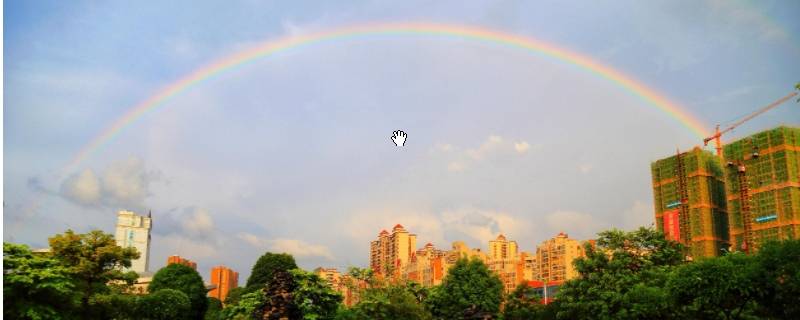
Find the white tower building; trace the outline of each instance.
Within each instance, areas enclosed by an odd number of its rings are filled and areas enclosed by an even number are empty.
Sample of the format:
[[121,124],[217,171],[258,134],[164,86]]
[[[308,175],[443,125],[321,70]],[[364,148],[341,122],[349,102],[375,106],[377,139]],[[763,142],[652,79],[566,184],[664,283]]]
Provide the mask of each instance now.
[[130,270],[134,271],[140,274],[148,271],[149,267],[149,258],[151,238],[150,232],[152,227],[152,220],[149,212],[147,217],[137,215],[133,212],[123,210],[118,212],[118,219],[116,229],[115,237],[117,244],[122,247],[135,247],[140,254],[140,258],[133,260]]

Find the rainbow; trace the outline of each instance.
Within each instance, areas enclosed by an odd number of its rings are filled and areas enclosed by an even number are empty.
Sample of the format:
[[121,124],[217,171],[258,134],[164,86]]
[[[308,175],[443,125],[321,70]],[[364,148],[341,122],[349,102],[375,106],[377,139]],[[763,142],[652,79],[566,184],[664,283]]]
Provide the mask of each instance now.
[[290,49],[321,42],[375,35],[413,35],[453,37],[504,45],[525,50],[579,67],[595,75],[610,81],[625,90],[666,113],[701,138],[709,135],[704,126],[699,120],[666,97],[631,77],[581,54],[539,40],[489,29],[457,25],[426,23],[373,23],[339,28],[325,31],[270,40],[254,47],[228,56],[205,66],[168,85],[156,93],[132,107],[123,115],[105,129],[80,150],[67,167],[67,172],[74,170],[77,166],[110,141],[132,123],[146,114],[166,105],[169,100],[215,76],[257,59]]

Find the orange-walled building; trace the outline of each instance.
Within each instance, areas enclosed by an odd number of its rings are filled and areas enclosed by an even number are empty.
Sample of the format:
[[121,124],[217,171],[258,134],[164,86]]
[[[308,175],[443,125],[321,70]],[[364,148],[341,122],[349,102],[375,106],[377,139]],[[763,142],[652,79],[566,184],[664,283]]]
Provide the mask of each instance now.
[[211,283],[214,287],[208,294],[208,296],[216,298],[223,302],[224,302],[230,290],[234,288],[238,287],[238,273],[224,266],[217,266],[212,268],[211,273]]
[[181,264],[189,267],[196,270],[197,266],[196,263],[190,260],[181,257],[177,255],[174,255],[167,258],[167,265],[174,264]]

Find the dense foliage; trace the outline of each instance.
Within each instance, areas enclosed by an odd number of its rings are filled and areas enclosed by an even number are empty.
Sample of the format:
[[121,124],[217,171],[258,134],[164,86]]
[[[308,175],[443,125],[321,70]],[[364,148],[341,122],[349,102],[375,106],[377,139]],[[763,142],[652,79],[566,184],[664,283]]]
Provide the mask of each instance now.
[[260,289],[255,291],[243,294],[239,298],[236,303],[226,304],[221,313],[221,319],[228,320],[239,320],[252,319],[252,315],[257,308],[264,303],[264,297],[265,297],[263,289]]
[[432,317],[430,313],[423,304],[426,294],[422,293],[423,288],[413,282],[406,284],[388,284],[385,286],[378,286],[367,289],[362,293],[360,302],[348,309],[341,309],[336,319],[375,319],[380,320],[397,319],[402,320],[425,319],[431,319]]
[[434,317],[438,319],[449,319],[490,317],[495,318],[499,313],[503,295],[503,284],[497,275],[491,271],[481,260],[475,258],[471,260],[460,259],[450,268],[441,285],[434,288],[426,301]]
[[157,271],[152,280],[147,290],[152,294],[164,289],[173,289],[184,293],[190,301],[191,309],[188,319],[203,319],[208,304],[207,293],[203,280],[196,270],[181,264],[171,264]]
[[285,253],[275,253],[267,252],[260,257],[252,268],[251,274],[247,280],[246,284],[247,292],[251,292],[263,288],[273,277],[275,272],[282,271],[286,272],[298,268],[293,256]]
[[214,297],[208,297],[208,307],[206,311],[204,319],[207,320],[216,320],[220,319],[221,315],[221,311],[223,307],[222,302],[218,299]]
[[537,319],[546,318],[545,314],[546,310],[539,296],[535,293],[533,288],[525,284],[520,284],[514,291],[507,296],[503,307],[502,318],[505,320],[520,320]]
[[651,229],[642,228],[632,232],[613,230],[601,232],[594,247],[586,245],[586,257],[575,261],[575,266],[581,277],[563,284],[555,301],[559,319],[622,318],[664,318],[670,311],[667,293],[663,288],[667,280],[671,268],[684,262],[681,244],[664,239],[663,235]]
[[122,268],[131,266],[131,260],[139,258],[139,254],[135,248],[123,248],[117,245],[113,236],[98,230],[94,230],[84,234],[77,234],[68,229],[64,234],[59,234],[49,239],[52,257],[61,262],[62,265],[67,267],[76,289],[80,294],[80,313],[83,318],[93,318],[99,316],[91,312],[96,308],[90,308],[90,301],[93,295],[109,293],[110,289],[109,282],[119,281],[130,285],[139,276],[134,272],[123,272]]
[[[271,268],[272,277],[251,292],[244,289],[232,290],[221,311],[219,300],[207,298],[203,281],[194,269],[176,264],[161,269],[154,277],[147,295],[138,296],[128,293],[133,276],[121,271],[136,254],[134,250],[117,247],[110,236],[96,230],[82,235],[69,231],[51,238],[51,253],[34,253],[24,245],[4,243],[4,318],[16,319],[263,319],[281,315],[291,318],[320,319],[465,319],[470,318],[509,319],[800,319],[800,239],[763,243],[755,254],[728,253],[720,257],[684,261],[682,247],[652,229],[643,228],[630,232],[615,230],[601,232],[593,247],[586,247],[586,257],[574,261],[580,277],[563,283],[550,305],[543,305],[530,287],[520,286],[509,295],[503,297],[501,281],[479,260],[458,260],[438,287],[426,288],[412,282],[399,282],[378,277],[369,269],[351,269],[345,284],[357,302],[352,308],[341,305],[342,297],[317,275],[297,269]],[[292,262],[266,264],[273,266],[294,264],[289,255],[271,255],[273,261]]]
[[49,256],[34,255],[27,246],[9,243],[4,243],[3,262],[3,287],[4,317],[10,319],[55,319],[62,318],[61,314],[68,312],[72,309],[73,282],[70,277],[68,268]]
[[139,316],[144,319],[156,320],[185,319],[192,319],[197,313],[191,312],[192,307],[190,299],[184,292],[178,290],[167,288],[163,288],[142,297],[139,304]]

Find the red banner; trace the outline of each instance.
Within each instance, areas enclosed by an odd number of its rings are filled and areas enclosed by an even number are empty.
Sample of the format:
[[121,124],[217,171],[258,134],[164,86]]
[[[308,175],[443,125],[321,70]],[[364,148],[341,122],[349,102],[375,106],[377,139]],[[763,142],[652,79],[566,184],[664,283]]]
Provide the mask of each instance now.
[[664,212],[663,216],[664,234],[667,239],[676,241],[680,241],[680,228],[679,219],[680,215],[679,213],[679,209],[675,209],[670,211]]

